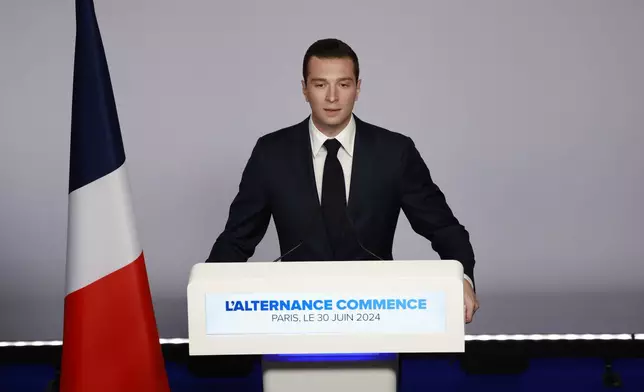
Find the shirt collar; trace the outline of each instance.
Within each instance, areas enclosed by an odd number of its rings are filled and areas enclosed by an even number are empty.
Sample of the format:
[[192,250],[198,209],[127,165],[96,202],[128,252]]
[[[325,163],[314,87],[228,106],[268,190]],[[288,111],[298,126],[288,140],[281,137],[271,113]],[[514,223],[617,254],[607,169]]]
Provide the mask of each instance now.
[[[344,129],[335,137],[340,143],[349,156],[353,156],[353,149],[354,145],[356,128],[354,116],[351,114],[350,121]],[[313,156],[317,156],[325,141],[330,138],[317,129],[310,117],[309,122],[309,129]]]

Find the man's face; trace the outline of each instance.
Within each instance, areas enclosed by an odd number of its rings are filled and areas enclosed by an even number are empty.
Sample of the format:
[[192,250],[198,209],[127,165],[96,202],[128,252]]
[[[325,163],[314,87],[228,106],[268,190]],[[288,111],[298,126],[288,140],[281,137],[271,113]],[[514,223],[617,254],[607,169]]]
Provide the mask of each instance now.
[[348,123],[360,90],[360,81],[355,79],[353,63],[350,58],[323,58],[312,57],[309,62],[307,80],[302,82],[303,92],[305,97],[311,108],[313,122],[320,131],[332,137],[341,131]]

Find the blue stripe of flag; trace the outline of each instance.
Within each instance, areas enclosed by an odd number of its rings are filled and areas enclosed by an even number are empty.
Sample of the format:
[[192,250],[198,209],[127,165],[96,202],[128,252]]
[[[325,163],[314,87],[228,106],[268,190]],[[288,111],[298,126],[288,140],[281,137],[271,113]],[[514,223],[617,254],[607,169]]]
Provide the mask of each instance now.
[[69,192],[76,190],[114,171],[125,162],[125,155],[107,62],[92,0],[77,0],[76,5],[76,34],[71,127]]

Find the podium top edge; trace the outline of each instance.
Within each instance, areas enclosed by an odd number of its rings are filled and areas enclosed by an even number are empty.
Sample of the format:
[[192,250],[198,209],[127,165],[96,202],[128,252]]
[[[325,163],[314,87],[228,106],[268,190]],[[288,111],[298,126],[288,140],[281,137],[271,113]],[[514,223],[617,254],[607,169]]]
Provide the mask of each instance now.
[[426,275],[431,275],[435,277],[463,277],[463,266],[458,260],[379,260],[357,261],[319,261],[265,262],[261,261],[245,262],[223,262],[201,263],[196,264],[192,267],[189,281],[215,278],[220,279],[224,276],[241,277],[246,279],[261,278],[276,274],[287,274],[292,277],[318,275],[325,275],[349,277],[373,273],[379,275],[391,274],[397,276],[403,275],[412,277]]

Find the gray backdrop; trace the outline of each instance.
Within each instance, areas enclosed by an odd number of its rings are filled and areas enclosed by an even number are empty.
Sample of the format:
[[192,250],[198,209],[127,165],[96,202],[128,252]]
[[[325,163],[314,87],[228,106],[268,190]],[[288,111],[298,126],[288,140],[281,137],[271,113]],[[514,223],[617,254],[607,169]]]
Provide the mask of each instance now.
[[[204,260],[223,225],[243,167],[258,136],[303,119],[309,112],[300,92],[301,60],[308,45],[318,38],[332,36],[346,40],[357,52],[362,63],[363,90],[355,111],[363,119],[412,136],[455,212],[471,232],[478,263],[475,271],[482,308],[467,333],[644,333],[642,307],[644,272],[642,238],[644,86],[644,2],[635,0],[465,1],[299,1],[97,0],[96,5],[110,67],[126,148],[139,234],[145,253],[162,337],[187,337],[185,287],[191,265]],[[62,335],[71,93],[75,26],[73,0],[8,0],[0,4],[0,184],[0,340],[59,339]],[[394,248],[396,258],[436,258],[428,243],[413,232],[402,216]],[[252,260],[270,260],[279,254],[273,225]]]

